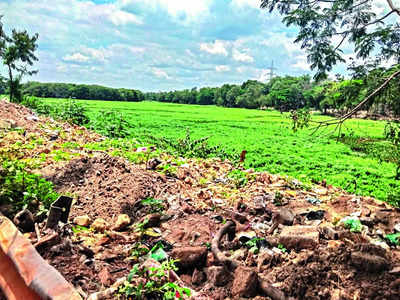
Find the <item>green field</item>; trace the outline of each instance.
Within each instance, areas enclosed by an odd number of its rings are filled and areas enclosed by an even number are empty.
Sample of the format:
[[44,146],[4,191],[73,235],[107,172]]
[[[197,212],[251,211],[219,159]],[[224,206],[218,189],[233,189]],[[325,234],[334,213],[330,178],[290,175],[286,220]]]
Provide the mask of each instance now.
[[[330,134],[333,128],[329,131],[319,132],[317,136],[311,136],[310,130],[305,130],[294,133],[290,127],[290,121],[287,116],[276,111],[267,111],[226,108],[211,106],[187,105],[153,102],[127,102],[81,101],[88,108],[91,118],[95,118],[96,114],[101,110],[116,110],[123,113],[132,126],[132,136],[139,140],[143,140],[150,135],[160,137],[183,138],[188,127],[195,138],[210,136],[210,143],[222,145],[227,152],[239,154],[243,149],[248,151],[245,167],[294,177],[304,182],[319,181],[326,179],[327,183],[342,187],[350,192],[362,195],[371,195],[383,200],[387,198],[387,194],[396,187],[400,186],[399,182],[394,179],[395,167],[394,163],[381,162],[373,156],[359,151],[353,151],[350,146],[336,141],[335,137]],[[342,132],[347,135],[369,137],[373,139],[379,139],[383,138],[384,122],[365,120],[349,120]],[[47,98],[47,102],[62,101]],[[323,119],[327,117],[315,116],[316,119]]]

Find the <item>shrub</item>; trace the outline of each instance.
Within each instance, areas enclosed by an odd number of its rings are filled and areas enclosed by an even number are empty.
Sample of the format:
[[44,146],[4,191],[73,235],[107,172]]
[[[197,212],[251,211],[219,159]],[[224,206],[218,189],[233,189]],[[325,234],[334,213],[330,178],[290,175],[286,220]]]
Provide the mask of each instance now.
[[13,209],[13,213],[24,208],[28,208],[33,211],[38,211],[45,212],[58,197],[58,194],[53,189],[53,184],[49,182],[37,175],[29,173],[25,171],[25,165],[17,161],[10,161],[6,160],[2,162],[2,166],[0,170],[0,204],[11,204]]
[[129,134],[130,125],[123,115],[119,112],[115,111],[106,111],[102,110],[94,119],[90,125],[91,128],[100,133],[108,137],[113,138],[123,138],[128,136]]
[[185,137],[176,139],[162,138],[152,137],[153,141],[159,148],[169,150],[174,154],[184,157],[192,157],[203,158],[218,157],[222,159],[238,159],[233,155],[231,155],[224,151],[221,146],[216,145],[216,146],[209,145],[208,141],[209,137],[205,137],[198,139],[194,139],[190,134],[190,130],[187,128]]
[[58,106],[56,108],[56,118],[59,118],[68,122],[71,123],[82,126],[88,124],[89,122],[89,118],[87,115],[87,111],[85,106],[73,100],[67,100],[69,101],[63,102]]

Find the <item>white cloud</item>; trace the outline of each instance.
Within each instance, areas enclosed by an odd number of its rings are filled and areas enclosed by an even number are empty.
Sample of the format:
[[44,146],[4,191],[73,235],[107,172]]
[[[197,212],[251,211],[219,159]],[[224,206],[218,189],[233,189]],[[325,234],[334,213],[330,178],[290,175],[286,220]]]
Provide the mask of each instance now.
[[257,78],[256,79],[261,82],[268,82],[270,80],[270,76],[271,76],[270,70],[266,69],[263,69],[259,71],[259,74]]
[[259,8],[260,6],[260,1],[258,0],[233,0],[231,3],[231,5],[238,6],[236,7],[243,8],[245,6],[249,6],[255,8]]
[[200,50],[214,55],[219,55],[228,56],[228,52],[226,48],[227,44],[228,43],[220,40],[217,40],[213,43],[204,43],[200,44]]
[[88,62],[90,58],[78,52],[73,54],[64,56],[63,59],[64,61],[75,62],[81,63]]
[[178,0],[120,0],[119,2],[121,7],[126,7],[131,5],[136,7],[137,5],[141,5],[148,9],[157,10],[159,7],[167,11],[169,15],[179,18],[183,14],[190,20],[196,20],[197,18],[206,16],[209,12],[209,8],[213,0],[198,0],[194,1]]
[[156,77],[161,78],[168,79],[168,80],[172,78],[164,71],[158,68],[152,68],[152,72]]
[[230,67],[226,65],[219,65],[215,67],[215,70],[218,72],[225,72],[230,71]]
[[250,63],[254,62],[254,58],[248,54],[240,51],[236,49],[233,49],[233,54],[232,52],[233,58],[234,60],[240,62],[245,62]]
[[115,25],[119,26],[120,25],[125,25],[130,23],[137,24],[143,24],[143,22],[136,16],[130,13],[120,10],[115,10],[111,12],[110,12],[108,16],[109,20]]
[[310,70],[310,66],[308,62],[307,61],[307,55],[305,54],[301,55],[299,55],[295,57],[296,61],[293,65],[292,63],[292,67],[295,68],[305,71],[309,71]]

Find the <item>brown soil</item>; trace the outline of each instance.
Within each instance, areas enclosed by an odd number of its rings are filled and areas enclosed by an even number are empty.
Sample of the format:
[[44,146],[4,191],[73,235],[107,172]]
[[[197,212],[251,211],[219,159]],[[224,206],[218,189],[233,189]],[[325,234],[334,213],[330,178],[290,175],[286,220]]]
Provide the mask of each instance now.
[[[91,231],[73,232],[70,223],[58,229],[62,242],[41,252],[42,256],[84,295],[103,290],[127,274],[135,263],[142,263],[143,258],[133,256],[137,243],[150,249],[158,242],[162,242],[168,254],[177,249],[196,246],[209,247],[220,229],[229,220],[234,220],[237,234],[232,242],[223,237],[220,247],[225,256],[238,262],[240,266],[257,270],[259,280],[268,282],[287,296],[296,299],[397,299],[400,292],[399,272],[395,269],[400,267],[400,246],[388,245],[382,236],[394,232],[394,226],[400,223],[400,211],[369,197],[358,197],[331,186],[317,185],[307,192],[296,182],[274,175],[247,170],[250,179],[246,186],[238,187],[226,177],[234,167],[231,163],[218,160],[186,160],[184,165],[175,165],[177,171],[174,177],[167,177],[160,172],[146,170],[145,166],[132,164],[122,158],[111,157],[108,152],[92,151],[83,148],[77,150],[78,157],[67,162],[59,162],[49,159],[40,171],[48,179],[52,181],[59,192],[71,194],[76,199],[71,211],[70,220],[77,216],[88,215],[93,219],[102,217],[113,226],[119,214],[128,214],[134,224],[118,234],[109,228],[103,233]],[[52,121],[47,118],[31,121],[27,117],[33,115],[29,110],[6,102],[0,102],[0,119],[11,119],[31,133],[45,136],[45,142],[36,149],[23,152],[26,157],[35,157],[45,149],[57,149],[61,143],[74,141],[81,145],[103,138],[82,128]],[[185,285],[194,291],[193,299],[237,299],[232,294],[235,270],[229,269],[227,282],[221,285],[212,283],[206,276],[209,267],[224,265],[209,251],[205,264],[196,264],[178,273]],[[294,247],[282,250],[279,240],[284,230],[296,226],[306,226],[318,234],[317,247],[298,247],[302,236]],[[150,197],[163,200],[164,209],[160,224],[155,223],[153,228],[138,232],[137,224],[153,211],[139,202]],[[362,233],[353,233],[341,226],[340,219],[354,214],[367,224]],[[243,236],[267,239],[257,254],[252,254],[242,240]],[[63,128],[65,134],[55,143],[42,131],[45,126]],[[8,141],[25,141],[23,135],[10,134],[4,138]],[[262,288],[257,287],[253,299],[268,299]],[[174,159],[168,156],[161,156],[162,164],[174,165]],[[254,291],[240,291],[247,285],[237,285],[234,292],[254,295]],[[281,206],[277,206],[274,198],[277,191],[282,195]],[[336,234],[331,236],[323,230],[327,226]],[[30,236],[33,243],[38,239],[33,232]],[[43,222],[40,226],[42,235],[46,235]],[[0,140],[0,148],[8,145]],[[321,204],[311,204],[316,198]],[[195,279],[195,272],[203,274]],[[269,231],[276,224],[275,232]]]
[[138,201],[148,198],[160,198],[164,197],[169,193],[176,191],[175,184],[159,174],[146,171],[143,167],[131,165],[123,159],[109,156],[106,154],[100,154],[92,158],[85,157],[71,162],[55,171],[53,175],[46,178],[54,183],[57,191],[61,193],[69,193],[76,196],[76,202],[73,206],[71,212],[71,218],[76,216],[88,214],[93,219],[100,217],[106,220],[112,223],[119,214],[127,214],[134,220],[138,219],[137,212],[140,207]]

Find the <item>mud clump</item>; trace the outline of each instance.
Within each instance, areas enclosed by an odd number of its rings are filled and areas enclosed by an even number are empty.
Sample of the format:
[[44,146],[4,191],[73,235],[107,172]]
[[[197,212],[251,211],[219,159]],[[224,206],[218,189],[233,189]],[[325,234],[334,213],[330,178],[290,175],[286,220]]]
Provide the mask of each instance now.
[[51,175],[46,178],[53,182],[57,191],[61,193],[70,193],[78,196],[76,203],[73,206],[71,212],[71,218],[82,215],[88,215],[92,219],[99,217],[103,218],[109,222],[113,222],[116,217],[121,214],[126,214],[133,220],[137,220],[140,207],[140,200],[152,197],[156,198],[160,196],[161,190],[164,193],[174,189],[174,184],[168,181],[159,174],[147,171],[140,167],[131,165],[121,158],[112,157],[106,154],[100,154],[99,156],[91,158],[86,157],[70,161],[67,165],[62,168],[58,169]]

